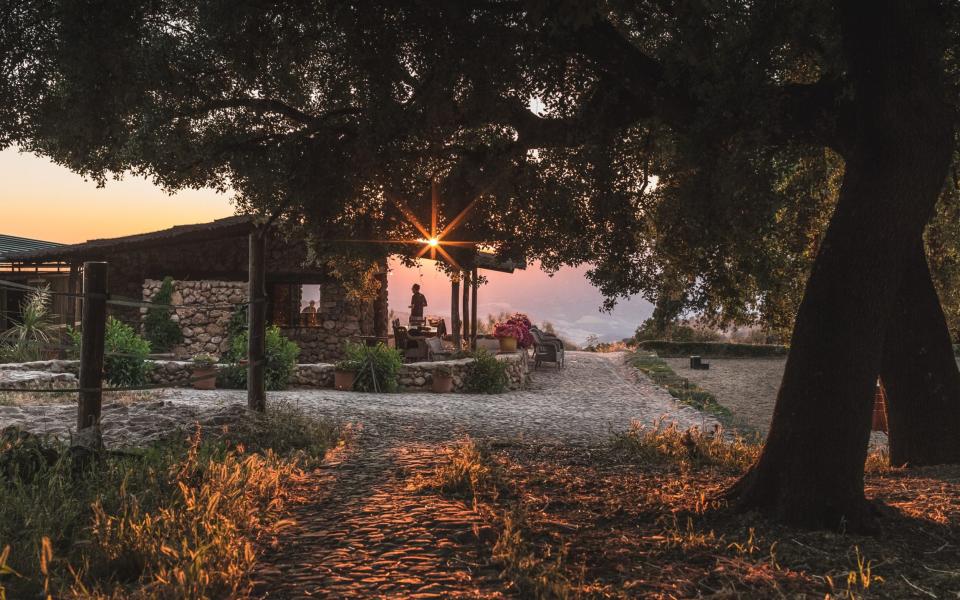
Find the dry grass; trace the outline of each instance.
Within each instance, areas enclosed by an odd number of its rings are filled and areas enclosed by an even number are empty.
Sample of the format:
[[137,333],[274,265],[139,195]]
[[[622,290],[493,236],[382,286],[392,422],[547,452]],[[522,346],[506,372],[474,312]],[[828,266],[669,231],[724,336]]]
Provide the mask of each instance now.
[[[241,598],[247,595],[259,540],[273,535],[287,523],[280,518],[293,481],[297,480],[303,466],[320,460],[325,449],[337,443],[338,430],[327,423],[313,421],[291,409],[282,407],[261,418],[253,416],[240,428],[198,429],[190,437],[177,437],[132,454],[108,455],[78,469],[62,446],[30,438],[17,449],[30,469],[9,468],[0,485],[0,544],[10,548],[5,566],[18,574],[0,580],[11,598],[34,597],[48,593],[57,598]],[[39,462],[32,457],[43,448],[45,460]]]
[[755,442],[749,442],[739,436],[729,435],[720,426],[708,433],[696,428],[685,430],[678,429],[674,423],[666,424],[661,420],[650,426],[634,421],[627,432],[615,436],[612,445],[614,451],[624,454],[635,460],[656,461],[671,461],[686,467],[716,466],[730,471],[741,472],[756,460],[760,452],[760,446]]
[[[542,552],[535,550],[524,538],[524,513],[512,499],[500,465],[491,458],[491,449],[468,438],[448,448],[445,459],[430,479],[420,483],[420,490],[432,490],[467,501],[478,511],[495,521],[500,533],[492,548],[492,562],[504,570],[502,575],[523,598],[571,598],[573,588],[562,570],[563,552],[554,555],[548,547]],[[507,509],[492,511],[491,507],[501,500],[509,502]]]
[[446,448],[444,458],[431,477],[418,481],[416,487],[421,491],[431,490],[446,495],[469,501],[475,505],[482,498],[497,499],[500,489],[500,477],[495,466],[490,460],[490,452],[488,447],[477,443],[468,437]]
[[873,537],[786,528],[757,514],[734,514],[717,497],[756,456],[759,446],[720,434],[679,431],[669,426],[635,427],[605,448],[509,445],[475,455],[498,479],[499,496],[479,496],[477,511],[503,532],[489,550],[511,584],[526,598],[909,598],[955,597],[960,584],[960,467],[912,470],[886,468],[883,455],[872,455],[866,485],[868,496],[883,498],[891,509],[882,521],[883,534]]
[[[69,404],[77,402],[77,392],[62,392],[40,393],[23,391],[25,392],[0,392],[0,406],[20,406]],[[103,398],[104,403],[116,403],[126,405],[156,400],[161,393],[157,390],[129,391],[112,391],[105,387]]]

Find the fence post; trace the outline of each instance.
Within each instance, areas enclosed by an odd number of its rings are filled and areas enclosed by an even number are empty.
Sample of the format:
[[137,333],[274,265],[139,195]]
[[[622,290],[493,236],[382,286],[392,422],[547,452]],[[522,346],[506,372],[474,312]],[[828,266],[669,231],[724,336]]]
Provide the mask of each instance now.
[[477,304],[478,296],[478,271],[475,266],[472,270],[471,285],[471,316],[470,349],[475,352],[477,348],[477,344],[478,322],[477,324],[478,312]]
[[83,269],[83,289],[82,322],[79,382],[80,390],[79,395],[77,428],[78,432],[76,444],[88,448],[97,448],[101,445],[100,424],[102,397],[103,364],[108,283],[108,262],[85,262]]
[[469,349],[470,331],[470,299],[471,279],[469,270],[463,270],[461,279],[463,283],[462,308],[462,320],[463,338],[468,349]]
[[249,255],[248,288],[249,301],[248,316],[248,360],[247,389],[248,409],[265,412],[265,335],[266,323],[265,244],[266,230],[258,227],[249,236]]
[[461,328],[459,307],[460,297],[460,283],[459,270],[451,275],[451,289],[452,293],[451,306],[451,331],[455,350],[461,350]]

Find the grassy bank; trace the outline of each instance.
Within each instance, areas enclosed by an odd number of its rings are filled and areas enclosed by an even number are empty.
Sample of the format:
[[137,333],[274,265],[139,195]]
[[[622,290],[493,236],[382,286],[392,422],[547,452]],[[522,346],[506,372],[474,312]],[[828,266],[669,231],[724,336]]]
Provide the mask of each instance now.
[[203,598],[244,597],[248,592],[259,541],[285,525],[280,517],[290,484],[302,468],[316,464],[340,436],[332,424],[310,418],[287,406],[272,406],[266,416],[249,416],[236,425],[172,435],[167,441],[127,453],[111,453],[79,466],[62,444],[10,429],[4,430],[0,463],[0,544],[4,549],[6,575],[0,579],[7,598],[37,598],[49,594],[56,598]]
[[686,379],[676,374],[667,363],[657,356],[639,350],[627,356],[627,362],[647,376],[658,385],[664,388],[675,398],[683,403],[715,416],[726,425],[731,424],[733,416],[729,409],[720,404],[712,394]]
[[638,343],[639,349],[657,353],[660,357],[674,358],[698,355],[708,358],[751,358],[786,357],[789,348],[781,345],[750,344],[715,342],[679,342],[664,340],[649,340]]

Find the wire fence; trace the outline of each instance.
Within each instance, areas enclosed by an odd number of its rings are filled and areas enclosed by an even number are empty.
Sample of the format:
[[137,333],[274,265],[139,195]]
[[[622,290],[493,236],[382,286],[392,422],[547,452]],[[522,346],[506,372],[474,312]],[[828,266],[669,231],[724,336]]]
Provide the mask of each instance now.
[[[24,284],[0,279],[0,288],[31,293],[42,292],[49,295],[79,299],[102,300],[108,305],[128,308],[157,309],[176,311],[230,309],[234,310],[268,302],[266,297],[229,303],[208,303],[184,304],[161,303],[108,293],[78,292],[54,290],[47,287]],[[45,394],[94,393],[108,393],[155,390],[170,387],[170,383],[158,383],[132,386],[62,387],[36,387],[0,386],[0,393],[41,393]],[[53,352],[76,359],[80,358],[80,347],[73,343],[57,343],[50,341],[20,340],[16,343],[22,349],[40,352]],[[178,384],[194,384],[216,378],[218,373],[214,372],[178,380]],[[104,351],[102,357],[142,359],[144,355],[113,351]],[[16,324],[23,311],[4,309],[0,313]],[[231,364],[248,368],[264,367],[266,361],[264,359]],[[0,372],[7,371],[17,372],[22,370],[0,368]]]
[[113,294],[100,294],[84,292],[67,292],[13,282],[0,280],[0,287],[30,292],[43,291],[49,295],[77,298],[105,299],[108,305],[120,306],[134,308],[178,310],[215,309],[234,309],[245,306],[268,302],[267,298],[260,298],[252,300],[247,299],[240,302],[207,304],[203,303],[179,304],[161,303]]

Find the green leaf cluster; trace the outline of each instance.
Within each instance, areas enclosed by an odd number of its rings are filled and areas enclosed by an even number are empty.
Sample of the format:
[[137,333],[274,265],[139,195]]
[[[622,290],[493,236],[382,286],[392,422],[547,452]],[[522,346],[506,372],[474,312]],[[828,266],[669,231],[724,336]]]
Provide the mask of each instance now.
[[[265,384],[267,390],[282,390],[287,388],[295,370],[300,349],[296,343],[285,337],[277,326],[272,326],[266,329],[265,346]],[[231,338],[231,348],[225,359],[228,364],[218,372],[218,386],[226,388],[241,389],[247,386],[247,366],[240,362],[247,359],[248,343],[248,331],[243,331]]]
[[56,342],[58,337],[57,331],[56,316],[51,311],[51,297],[49,286],[44,285],[30,290],[20,307],[20,318],[14,321],[12,327],[0,333],[0,361],[11,362],[28,362],[42,359],[45,351],[44,346]]
[[364,392],[396,392],[399,385],[399,371],[402,365],[402,353],[381,343],[374,346],[348,342],[345,348],[345,358],[337,365],[346,366],[345,370],[355,372],[354,390]]
[[[106,322],[104,346],[104,379],[113,387],[135,387],[145,385],[148,381],[150,371],[154,365],[147,360],[151,350],[151,343],[138,335],[134,328],[109,315]],[[73,358],[78,358],[80,354],[82,335],[81,331],[69,326],[66,331],[72,349],[67,354]]]
[[498,394],[506,390],[508,382],[507,367],[505,363],[486,350],[481,348],[472,354],[473,362],[467,365],[464,386],[467,391],[473,393]]
[[163,279],[159,290],[152,300],[153,303],[162,306],[155,306],[148,309],[144,317],[143,325],[145,338],[150,342],[155,352],[167,352],[183,341],[183,335],[180,326],[171,317],[173,310],[164,305],[171,305],[174,288],[173,278],[168,276]]

